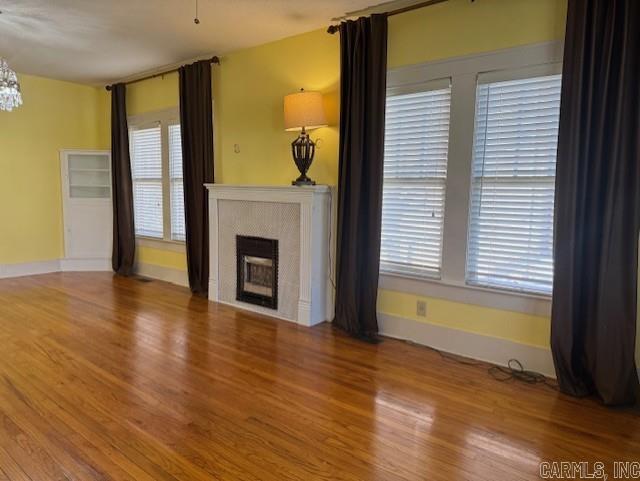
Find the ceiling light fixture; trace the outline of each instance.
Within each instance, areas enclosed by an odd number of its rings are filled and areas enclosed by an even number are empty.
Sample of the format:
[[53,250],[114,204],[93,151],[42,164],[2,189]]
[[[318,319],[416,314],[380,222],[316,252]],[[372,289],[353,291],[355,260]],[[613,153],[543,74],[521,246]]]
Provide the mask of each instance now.
[[0,58],[0,110],[10,111],[22,105],[22,97],[19,83],[15,72],[11,69],[9,67],[5,59]]

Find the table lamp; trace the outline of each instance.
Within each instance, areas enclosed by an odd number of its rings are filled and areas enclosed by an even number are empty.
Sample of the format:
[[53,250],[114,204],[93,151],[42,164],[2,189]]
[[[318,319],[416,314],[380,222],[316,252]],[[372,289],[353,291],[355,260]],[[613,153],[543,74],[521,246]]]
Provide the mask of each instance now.
[[301,175],[296,180],[292,181],[292,185],[315,185],[315,181],[311,180],[306,174],[312,163],[315,151],[315,145],[306,130],[327,126],[326,116],[324,111],[321,93],[302,89],[298,92],[284,96],[284,122],[286,131],[300,131],[299,136],[291,144],[293,159]]

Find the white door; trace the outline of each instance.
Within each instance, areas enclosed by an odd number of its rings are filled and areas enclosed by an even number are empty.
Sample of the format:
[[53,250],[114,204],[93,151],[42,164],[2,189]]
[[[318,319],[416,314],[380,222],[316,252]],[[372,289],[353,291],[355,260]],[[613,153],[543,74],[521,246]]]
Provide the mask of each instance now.
[[65,255],[66,260],[102,260],[104,265],[108,265],[108,261],[111,257],[112,239],[111,163],[110,151],[74,151],[68,150],[61,153],[61,162],[63,193]]

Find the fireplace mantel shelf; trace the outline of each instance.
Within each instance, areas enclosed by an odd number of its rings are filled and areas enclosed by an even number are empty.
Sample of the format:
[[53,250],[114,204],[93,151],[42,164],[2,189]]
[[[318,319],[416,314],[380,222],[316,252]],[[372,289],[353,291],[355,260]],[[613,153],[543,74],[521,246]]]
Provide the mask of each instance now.
[[245,191],[250,190],[279,191],[302,192],[328,192],[332,188],[328,185],[293,186],[291,185],[259,185],[235,184],[213,183],[208,183],[204,186],[211,190],[217,190],[224,191],[241,190]]
[[[298,186],[213,184],[205,184],[209,197],[210,276],[209,283],[209,299],[216,302],[225,302],[244,309],[253,310],[308,326],[328,320],[333,309],[333,297],[329,269],[330,249],[330,233],[331,201],[332,187],[327,185]],[[229,226],[220,221],[219,207],[225,202],[226,209],[235,208],[227,201],[238,201],[239,210],[242,202],[260,202],[274,205],[265,208],[278,210],[277,204],[288,205],[295,204],[299,205],[299,274],[298,297],[293,299],[297,306],[297,311],[288,316],[273,311],[267,312],[252,305],[221,297],[221,286],[230,279],[220,277],[225,275],[220,266],[220,237],[239,234],[229,230]],[[263,232],[242,232],[242,234],[260,237],[270,237]],[[238,210],[239,214],[251,217],[251,211]],[[249,225],[260,225],[261,222],[249,222]]]
[[331,187],[327,185],[303,186],[285,186],[263,185],[210,184],[204,184],[209,191],[209,196],[220,199],[277,202],[299,202],[306,199],[310,199],[315,195],[330,195]]

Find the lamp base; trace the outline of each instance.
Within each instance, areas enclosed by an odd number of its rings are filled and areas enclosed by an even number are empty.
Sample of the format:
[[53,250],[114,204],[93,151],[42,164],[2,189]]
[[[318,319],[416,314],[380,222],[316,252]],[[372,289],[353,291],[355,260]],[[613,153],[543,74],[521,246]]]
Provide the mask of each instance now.
[[301,175],[297,179],[292,181],[292,185],[297,186],[312,185],[316,185],[315,181],[311,180],[306,174],[313,160],[315,149],[315,144],[303,126],[301,133],[297,139],[292,142],[291,146],[293,159]]
[[301,175],[300,177],[290,183],[294,186],[307,186],[316,185],[316,182],[309,178],[305,175],[303,176]]

